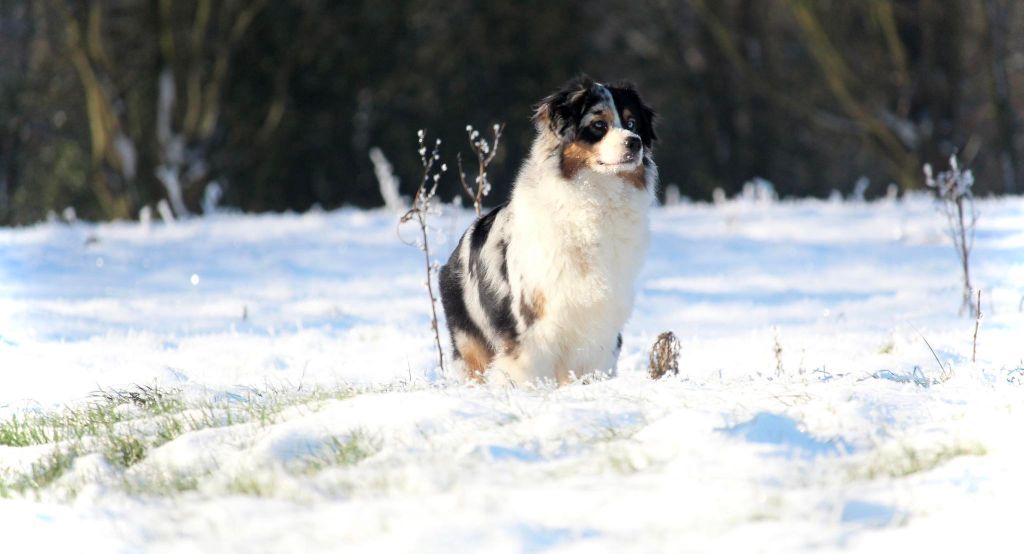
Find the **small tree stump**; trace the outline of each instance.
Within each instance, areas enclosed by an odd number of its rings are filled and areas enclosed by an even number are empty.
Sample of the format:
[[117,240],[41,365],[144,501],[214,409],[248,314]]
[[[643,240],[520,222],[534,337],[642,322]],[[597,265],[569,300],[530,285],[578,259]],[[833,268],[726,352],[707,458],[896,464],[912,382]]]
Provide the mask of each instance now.
[[667,331],[660,334],[651,349],[649,360],[649,374],[651,378],[657,380],[669,373],[676,376],[678,373],[678,363],[681,347],[679,342],[672,331]]

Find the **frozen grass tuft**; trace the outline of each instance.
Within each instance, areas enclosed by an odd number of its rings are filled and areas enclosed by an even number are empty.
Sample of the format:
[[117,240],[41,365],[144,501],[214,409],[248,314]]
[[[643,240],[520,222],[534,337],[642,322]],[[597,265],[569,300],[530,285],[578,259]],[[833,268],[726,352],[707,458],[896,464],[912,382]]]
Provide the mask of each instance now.
[[136,435],[129,429],[128,433],[111,433],[103,439],[103,454],[106,460],[115,467],[124,468],[131,467],[145,458],[148,448],[146,441]]
[[14,415],[10,419],[0,422],[0,445],[16,447],[49,444],[72,440],[80,440],[88,436],[93,436],[125,419],[124,413],[118,409],[118,405],[104,402],[89,404],[80,408],[68,408],[58,413],[42,414]]
[[954,459],[964,456],[984,456],[988,451],[982,444],[971,442],[958,442],[951,444],[944,444],[924,446],[917,446],[903,443],[886,446],[874,452],[866,462],[851,469],[851,478],[873,480],[883,478],[901,478],[932,470]]
[[307,466],[307,470],[318,471],[328,467],[354,465],[369,457],[380,449],[380,443],[372,438],[367,432],[359,430],[345,437],[331,437],[327,444],[326,453],[313,457],[311,461]]
[[29,492],[38,492],[52,484],[65,474],[79,454],[78,446],[73,446],[69,448],[56,447],[47,454],[32,463],[28,471],[18,472],[8,472],[0,478],[0,496],[7,497],[16,494],[20,495]]
[[[92,395],[92,401],[80,407],[69,407],[50,413],[15,415],[0,423],[0,446],[20,448],[53,447],[26,468],[10,467],[0,468],[0,496],[10,496],[41,492],[49,488],[73,466],[76,459],[89,454],[99,454],[112,469],[123,475],[115,484],[129,494],[169,494],[196,489],[203,475],[153,469],[129,476],[125,472],[145,462],[152,451],[188,433],[209,429],[245,426],[262,429],[283,421],[283,413],[291,408],[300,408],[308,413],[317,411],[327,402],[349,399],[358,392],[350,386],[319,386],[295,390],[270,389],[252,392],[249,396],[226,400],[213,398],[187,400],[180,390],[163,390],[155,387],[139,386],[122,390],[102,390]],[[374,451],[374,443],[366,433],[354,433],[346,438],[332,437],[323,453],[314,458],[316,467],[355,464]],[[65,492],[74,497],[76,490],[69,488]]]

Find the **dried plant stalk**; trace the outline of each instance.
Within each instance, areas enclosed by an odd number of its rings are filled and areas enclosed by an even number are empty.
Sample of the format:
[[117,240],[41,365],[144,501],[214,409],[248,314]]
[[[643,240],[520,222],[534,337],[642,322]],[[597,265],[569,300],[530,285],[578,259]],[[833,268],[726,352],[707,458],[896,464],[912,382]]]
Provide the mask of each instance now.
[[461,153],[457,155],[457,160],[461,185],[466,193],[473,202],[477,218],[481,215],[483,198],[490,193],[490,183],[487,178],[487,168],[496,155],[505,124],[496,124],[492,126],[493,134],[493,143],[489,143],[471,125],[467,125],[466,129],[470,145],[478,160],[478,172],[474,181],[475,189],[468,184],[462,161]]
[[972,302],[973,289],[970,277],[970,261],[978,215],[974,202],[972,187],[974,183],[974,177],[972,171],[961,168],[955,154],[949,158],[950,169],[935,175],[929,163],[924,166],[924,170],[927,186],[934,189],[942,202],[942,207],[948,223],[948,231],[961,265],[963,284],[961,314],[965,311],[974,317],[974,306]]
[[679,361],[679,356],[681,348],[680,343],[672,331],[667,331],[660,334],[652,347],[649,359],[649,374],[651,378],[656,380],[661,378],[667,374],[678,375]]
[[424,143],[425,139],[425,132],[421,129],[418,133],[419,147],[418,152],[420,156],[423,169],[423,175],[410,209],[401,218],[399,224],[414,220],[418,223],[420,229],[422,242],[414,245],[419,247],[424,255],[426,274],[426,284],[431,306],[431,325],[434,336],[440,370],[442,377],[446,375],[442,345],[440,337],[437,309],[437,298],[434,292],[433,278],[437,268],[431,261],[431,256],[428,237],[428,219],[441,175],[447,170],[446,165],[441,164],[440,171],[433,172],[434,166],[440,157],[439,153],[441,141],[437,139],[432,150],[428,151]]

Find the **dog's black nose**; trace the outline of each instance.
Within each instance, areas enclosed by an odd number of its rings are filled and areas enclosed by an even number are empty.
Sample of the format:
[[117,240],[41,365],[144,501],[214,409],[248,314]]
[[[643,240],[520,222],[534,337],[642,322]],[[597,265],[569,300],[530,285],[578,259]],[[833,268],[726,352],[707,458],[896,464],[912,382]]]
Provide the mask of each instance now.
[[641,145],[641,141],[639,137],[635,136],[629,136],[626,140],[626,145],[629,151],[634,154],[640,150]]

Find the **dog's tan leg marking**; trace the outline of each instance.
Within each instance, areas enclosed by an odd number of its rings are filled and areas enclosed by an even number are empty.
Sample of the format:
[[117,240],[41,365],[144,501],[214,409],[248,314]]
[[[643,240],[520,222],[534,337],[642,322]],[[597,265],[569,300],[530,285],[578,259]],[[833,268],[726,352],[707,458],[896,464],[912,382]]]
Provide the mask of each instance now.
[[465,334],[459,333],[456,338],[456,346],[465,363],[467,372],[467,378],[480,383],[484,383],[484,373],[494,356],[490,348],[485,344]]
[[533,302],[532,309],[536,319],[540,319],[544,317],[546,304],[546,298],[542,291],[536,290],[533,296]]
[[544,316],[546,299],[543,293],[539,290],[534,292],[531,303],[527,301],[524,295],[520,301],[520,310],[527,326],[531,326],[536,320],[540,319]]

